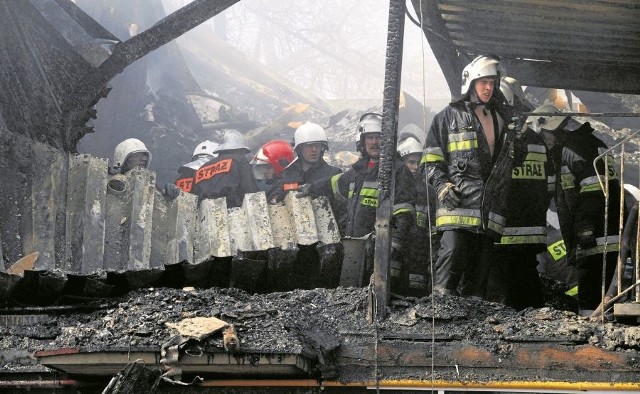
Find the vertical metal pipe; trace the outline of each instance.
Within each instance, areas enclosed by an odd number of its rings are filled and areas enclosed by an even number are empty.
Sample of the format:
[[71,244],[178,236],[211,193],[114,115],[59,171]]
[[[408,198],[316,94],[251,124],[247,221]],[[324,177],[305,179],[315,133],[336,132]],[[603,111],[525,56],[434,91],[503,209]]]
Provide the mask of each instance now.
[[382,124],[381,155],[379,164],[378,187],[378,206],[376,212],[376,222],[375,226],[376,236],[374,259],[374,281],[373,285],[374,293],[371,299],[376,305],[370,305],[370,310],[374,310],[376,316],[380,319],[385,318],[389,295],[388,277],[390,254],[390,221],[394,199],[395,180],[394,173],[394,160],[396,153],[398,116],[402,62],[405,7],[405,0],[390,0],[389,9],[388,29],[385,74]]
[[[635,260],[635,268],[636,274],[635,278],[636,282],[640,280],[640,208],[638,211],[636,234]],[[636,288],[635,292],[636,296],[635,302],[640,302],[640,288]],[[638,167],[639,173],[640,177],[640,161]]]
[[625,210],[624,174],[624,164],[625,148],[625,144],[622,144],[621,150],[620,161],[620,177],[619,175],[620,187],[619,224],[619,229],[618,233],[619,237],[618,247],[617,270],[617,276],[616,280],[617,282],[618,294],[623,290],[622,287],[623,270],[624,262],[620,253],[622,249],[622,236],[624,228]]
[[[608,243],[607,239],[608,235],[608,226],[609,204],[610,195],[609,190],[609,181],[608,160],[609,156],[605,154],[604,159],[604,168],[605,176],[604,193],[605,197],[604,216],[604,248],[602,256],[601,290],[601,302],[604,306],[604,300],[606,291],[607,281],[606,271],[607,259],[607,249]],[[603,312],[601,316],[601,320],[604,324],[605,319],[605,315]],[[596,170],[596,174],[598,174],[597,169]]]

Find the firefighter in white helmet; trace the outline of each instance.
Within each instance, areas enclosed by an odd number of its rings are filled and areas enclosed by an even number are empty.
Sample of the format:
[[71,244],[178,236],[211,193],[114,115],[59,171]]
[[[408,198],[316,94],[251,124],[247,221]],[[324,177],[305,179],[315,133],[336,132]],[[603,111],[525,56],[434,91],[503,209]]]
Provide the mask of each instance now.
[[[378,184],[379,162],[381,151],[380,146],[382,130],[382,116],[377,113],[365,113],[360,118],[357,129],[356,147],[362,157],[344,173],[335,175],[329,179],[312,183],[299,192],[298,196],[330,195],[346,203],[346,210],[344,236],[359,238],[375,232],[376,211],[378,204]],[[415,218],[415,184],[412,173],[396,155],[395,172],[395,190],[391,224],[392,260],[390,275],[391,291],[403,294],[407,294],[407,284],[403,273],[406,269],[401,266],[403,249],[408,248],[407,237]],[[365,274],[366,279],[371,273],[372,265]]]
[[[152,155],[143,142],[138,139],[130,138],[119,143],[114,149],[113,162],[109,172],[111,175],[120,174],[125,174],[136,168],[148,169]],[[180,191],[173,183],[168,183],[158,189],[170,199],[174,199],[179,195]]]
[[[530,127],[542,134],[554,164],[555,174],[559,180],[556,184],[555,196],[561,231],[567,250],[568,264],[575,264],[578,278],[578,294],[579,314],[588,316],[596,309],[601,300],[601,283],[603,276],[609,281],[615,269],[619,247],[620,187],[613,155],[610,152],[594,163],[594,159],[608,150],[607,145],[593,134],[594,130],[588,122],[580,125],[577,129],[569,131],[565,128],[571,119],[552,105],[546,104],[534,110],[527,121]],[[608,207],[600,182],[606,176],[608,180]],[[603,274],[603,254],[606,246],[605,270]],[[608,219],[605,226],[605,209],[608,209]]]
[[148,168],[151,161],[151,154],[143,142],[138,139],[130,138],[119,143],[114,149],[113,162],[110,171],[113,174],[124,174],[136,167]]
[[259,191],[250,163],[246,156],[250,151],[245,137],[239,132],[235,130],[227,130],[223,137],[223,141],[214,151],[218,156],[210,160],[197,170],[195,176],[195,183],[192,192],[202,199],[225,197],[228,208],[242,206],[245,194]]
[[219,145],[216,143],[209,140],[206,140],[199,143],[195,148],[190,162],[182,165],[178,170],[178,178],[175,182],[175,185],[184,192],[191,192],[194,185],[194,178],[196,171],[206,163],[217,156],[215,152]]
[[[406,272],[408,276],[408,295],[419,297],[428,296],[430,289],[430,268],[432,263],[431,258],[439,248],[439,237],[435,230],[435,217],[436,195],[435,189],[425,182],[420,162],[423,152],[423,144],[413,137],[408,137],[398,144],[397,150],[405,165],[413,175],[416,189],[415,218],[415,223],[408,236],[411,247],[406,249],[404,255],[406,266]],[[421,129],[416,135],[425,135]]]
[[500,236],[504,225],[505,203],[504,194],[498,192],[501,187],[508,189],[509,173],[512,165],[508,156],[501,153],[508,148],[504,114],[500,110],[500,95],[496,93],[500,84],[501,71],[498,59],[486,56],[478,56],[463,69],[461,89],[462,98],[451,103],[434,117],[426,139],[424,155],[422,161],[428,181],[437,191],[436,227],[443,234],[434,273],[434,292],[442,294],[460,294],[466,296],[484,297],[489,273],[489,255],[494,239]]
[[282,201],[288,191],[297,191],[300,186],[321,179],[329,177],[342,172],[340,168],[328,164],[324,159],[324,153],[328,148],[328,139],[325,131],[320,125],[310,122],[306,122],[300,126],[295,131],[292,144],[297,158],[283,170],[281,180],[275,184],[268,193],[268,200],[273,203]]

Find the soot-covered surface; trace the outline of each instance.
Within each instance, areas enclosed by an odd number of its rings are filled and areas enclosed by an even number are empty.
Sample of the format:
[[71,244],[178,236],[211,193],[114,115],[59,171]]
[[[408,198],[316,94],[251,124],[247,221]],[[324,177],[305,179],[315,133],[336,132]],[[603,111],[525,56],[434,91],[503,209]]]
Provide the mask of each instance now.
[[[531,371],[504,372],[508,365],[492,366],[492,359],[508,361],[512,356],[518,365],[525,365],[513,347],[520,343],[534,350],[540,345],[540,352],[556,345],[559,351],[577,355],[586,350],[598,353],[594,371],[581,371],[579,380],[589,376],[599,382],[602,378],[600,368],[605,356],[617,360],[626,360],[623,369],[638,370],[640,343],[640,327],[586,320],[573,313],[552,308],[530,309],[519,312],[501,305],[480,300],[440,296],[391,300],[389,317],[372,325],[367,320],[367,288],[318,289],[254,295],[232,288],[217,288],[188,290],[164,288],[134,291],[122,298],[101,301],[104,309],[80,313],[48,315],[28,324],[0,326],[0,347],[25,355],[40,351],[70,348],[101,352],[142,349],[157,351],[178,333],[166,327],[165,323],[198,316],[213,316],[235,325],[243,353],[303,355],[315,368],[310,372],[316,377],[344,381],[371,381],[375,362],[380,363],[377,379],[425,379],[431,360],[428,350],[421,358],[411,353],[434,345],[433,359],[436,365],[433,377],[451,380],[451,372],[439,368],[441,362],[456,364],[456,360],[445,360],[453,354],[451,349],[473,349],[474,354],[482,353],[487,361],[480,369],[469,368],[475,381],[523,379],[523,373],[536,380],[547,366],[531,361]],[[203,340],[198,346],[210,352],[223,352],[222,336],[218,332]],[[5,358],[4,371],[19,370],[35,362],[28,357]],[[564,373],[564,378],[571,381],[571,375]],[[570,364],[580,360],[566,360]],[[556,368],[564,369],[561,362]]]

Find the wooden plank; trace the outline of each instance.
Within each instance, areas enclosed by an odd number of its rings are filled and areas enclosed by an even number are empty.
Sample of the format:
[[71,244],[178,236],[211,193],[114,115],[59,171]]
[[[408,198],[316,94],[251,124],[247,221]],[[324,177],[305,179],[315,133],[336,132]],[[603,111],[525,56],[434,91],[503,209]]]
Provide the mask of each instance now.
[[640,303],[618,303],[614,305],[614,316],[617,318],[636,318],[640,322]]

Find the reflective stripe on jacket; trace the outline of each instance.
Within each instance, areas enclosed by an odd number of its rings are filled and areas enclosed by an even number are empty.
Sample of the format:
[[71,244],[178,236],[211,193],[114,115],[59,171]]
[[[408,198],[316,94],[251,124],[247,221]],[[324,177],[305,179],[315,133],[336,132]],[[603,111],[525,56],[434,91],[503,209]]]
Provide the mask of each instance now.
[[[555,186],[555,178],[552,163],[548,154],[546,146],[542,137],[531,129],[527,129],[514,143],[514,147],[524,158],[524,162],[513,168],[510,191],[507,202],[506,221],[506,226],[499,244],[504,245],[516,245],[531,244],[539,246],[540,251],[544,250],[547,240],[546,215]],[[550,192],[550,182],[554,182]]]
[[462,100],[450,104],[436,115],[427,134],[424,153],[421,163],[425,168],[425,173],[429,182],[439,192],[449,181],[457,186],[461,193],[461,203],[455,210],[449,210],[438,201],[436,213],[436,225],[438,230],[463,229],[474,232],[485,232],[491,235],[501,234],[505,223],[505,199],[493,197],[508,194],[509,178],[501,174],[511,172],[513,157],[508,154],[510,143],[506,138],[509,134],[502,132],[504,123],[502,119],[495,110],[490,110],[494,119],[495,139],[494,157],[492,157],[484,132],[471,103]]

